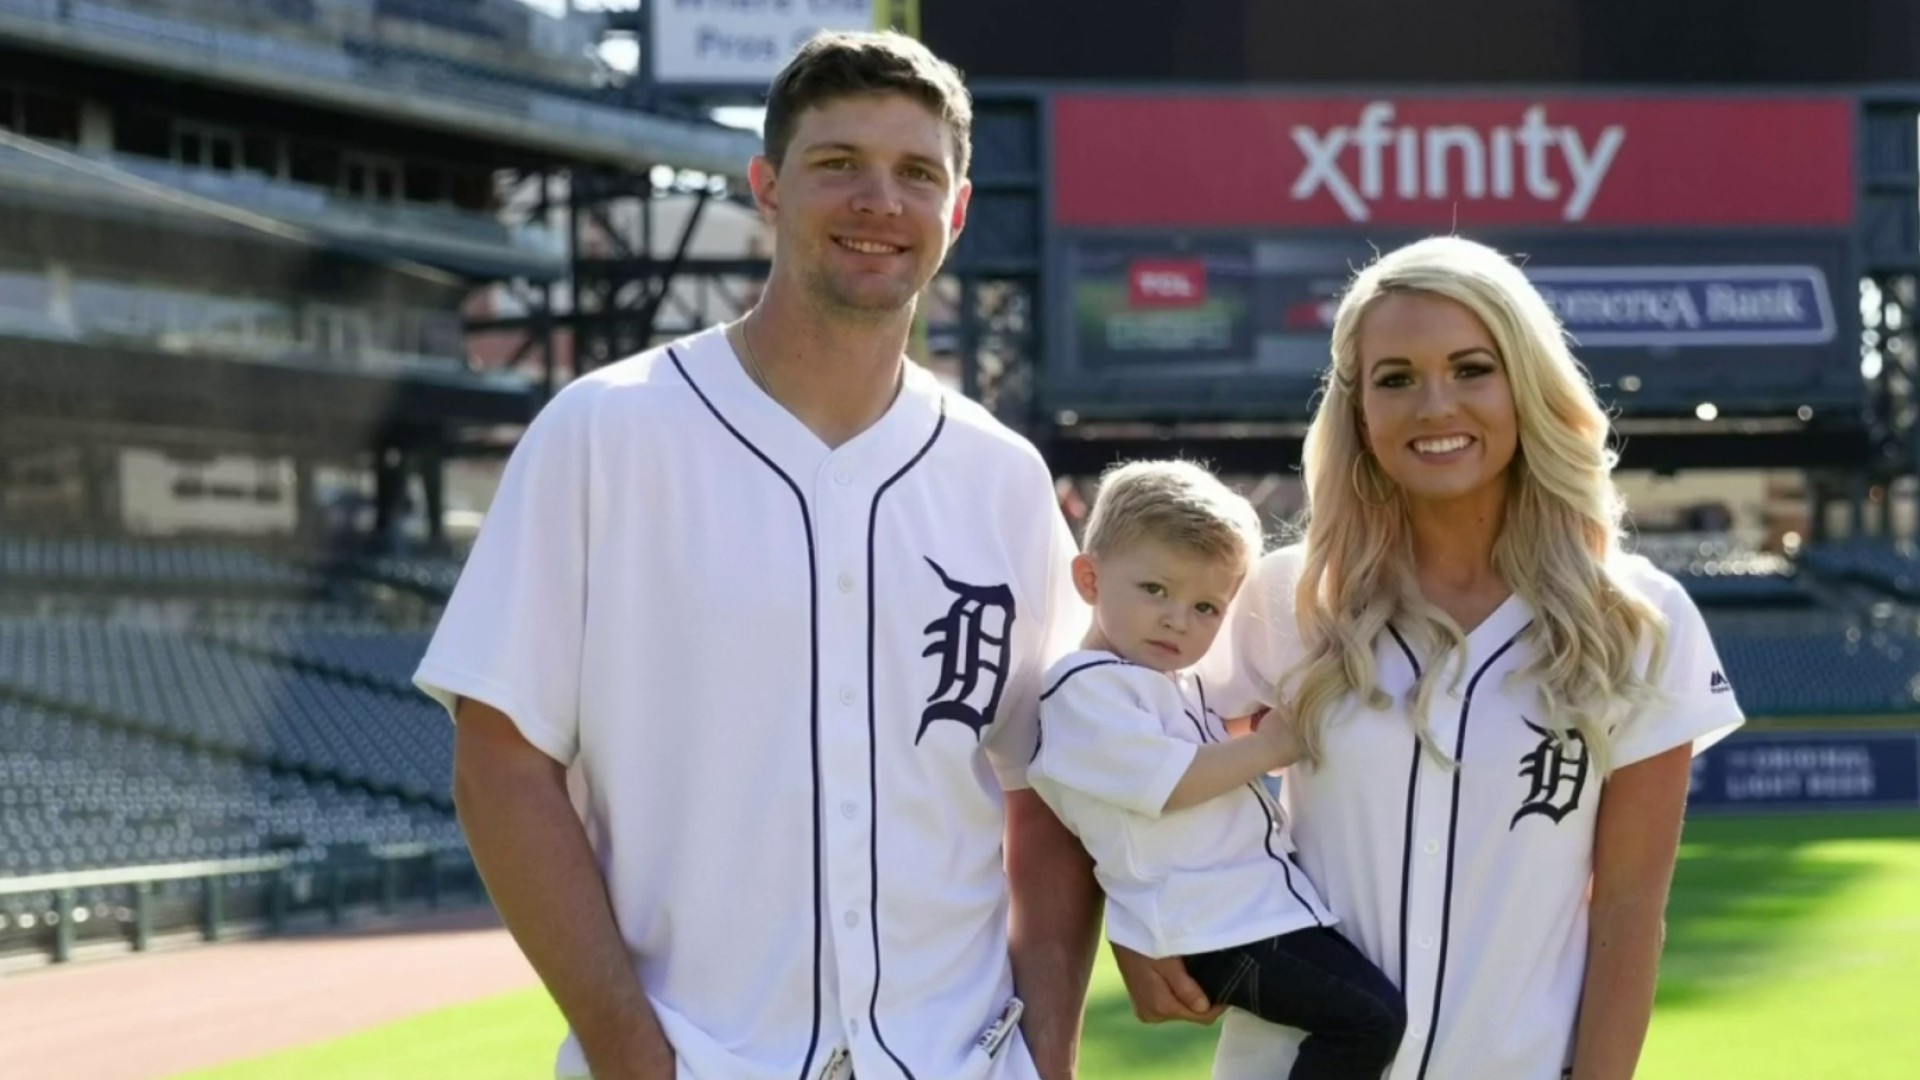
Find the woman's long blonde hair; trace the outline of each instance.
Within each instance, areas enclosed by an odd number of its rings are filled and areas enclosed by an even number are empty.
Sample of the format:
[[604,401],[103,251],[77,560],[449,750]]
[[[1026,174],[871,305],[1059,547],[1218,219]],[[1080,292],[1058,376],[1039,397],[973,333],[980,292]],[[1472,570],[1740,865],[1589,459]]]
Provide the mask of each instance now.
[[[1610,474],[1616,458],[1606,445],[1609,424],[1550,307],[1516,266],[1492,248],[1460,238],[1438,236],[1393,251],[1359,273],[1339,305],[1332,333],[1332,366],[1303,450],[1307,519],[1304,566],[1296,588],[1296,616],[1306,656],[1281,679],[1277,701],[1291,701],[1310,761],[1319,761],[1331,712],[1351,694],[1375,709],[1394,704],[1377,682],[1374,645],[1391,624],[1426,661],[1405,705],[1422,745],[1441,762],[1453,763],[1424,720],[1433,688],[1447,670],[1464,666],[1465,637],[1457,624],[1423,597],[1416,581],[1405,501],[1368,451],[1361,432],[1360,328],[1380,299],[1396,293],[1423,293],[1456,301],[1475,315],[1489,332],[1510,382],[1519,442],[1507,475],[1506,517],[1493,550],[1494,565],[1508,586],[1532,607],[1535,661],[1517,675],[1542,687],[1537,723],[1564,739],[1581,737],[1602,776],[1610,768],[1610,732],[1619,716],[1652,698],[1650,679],[1666,649],[1664,619],[1655,606],[1616,579],[1623,506]],[[1640,645],[1651,640],[1654,666],[1644,675],[1636,669]]]

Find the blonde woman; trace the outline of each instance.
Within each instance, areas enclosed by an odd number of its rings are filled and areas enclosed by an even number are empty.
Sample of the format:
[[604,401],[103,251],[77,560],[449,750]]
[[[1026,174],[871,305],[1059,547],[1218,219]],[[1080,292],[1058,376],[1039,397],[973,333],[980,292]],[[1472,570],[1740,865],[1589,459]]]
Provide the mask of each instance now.
[[[1405,993],[1409,1025],[1388,1080],[1628,1080],[1646,1035],[1692,756],[1744,720],[1698,610],[1673,579],[1619,548],[1621,514],[1603,414],[1550,309],[1517,267],[1487,246],[1441,237],[1393,251],[1358,275],[1335,317],[1332,370],[1304,450],[1309,515],[1304,543],[1268,554],[1240,594],[1212,659],[1211,693],[1224,716],[1275,708],[1274,721],[1295,723],[1303,755],[1282,780],[1301,863],[1353,940]],[[1233,1012],[1223,1027],[1214,1080],[1257,1080],[1286,1075],[1300,1033]],[[1180,965],[1116,950],[1137,1010],[1146,1019],[1210,1020],[1218,1014]]]

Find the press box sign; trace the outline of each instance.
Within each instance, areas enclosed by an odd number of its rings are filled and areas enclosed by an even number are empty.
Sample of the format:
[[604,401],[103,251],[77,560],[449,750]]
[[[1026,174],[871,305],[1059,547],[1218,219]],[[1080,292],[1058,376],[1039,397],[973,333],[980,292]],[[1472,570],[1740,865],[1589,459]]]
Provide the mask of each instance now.
[[665,84],[764,89],[802,43],[823,30],[866,30],[875,26],[875,0],[651,0],[653,80]]

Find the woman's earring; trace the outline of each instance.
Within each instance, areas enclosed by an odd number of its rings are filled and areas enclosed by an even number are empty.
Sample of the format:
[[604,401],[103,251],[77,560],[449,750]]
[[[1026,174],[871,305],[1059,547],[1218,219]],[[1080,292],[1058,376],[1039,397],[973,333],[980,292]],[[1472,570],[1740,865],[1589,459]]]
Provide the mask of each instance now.
[[[1383,488],[1384,480],[1375,476],[1375,471],[1371,465],[1369,455],[1362,453],[1354,458],[1351,473],[1352,482],[1357,497],[1366,505],[1375,507],[1384,506],[1391,500],[1391,491]],[[1360,478],[1363,472],[1367,475],[1368,479],[1364,484]],[[1373,491],[1373,495],[1369,497],[1369,488]]]

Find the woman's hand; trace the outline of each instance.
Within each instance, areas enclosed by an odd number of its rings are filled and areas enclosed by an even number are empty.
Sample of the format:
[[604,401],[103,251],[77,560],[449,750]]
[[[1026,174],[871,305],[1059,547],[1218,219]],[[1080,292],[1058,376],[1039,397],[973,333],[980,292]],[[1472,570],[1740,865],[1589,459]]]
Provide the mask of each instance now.
[[1211,1005],[1202,987],[1190,976],[1182,959],[1178,957],[1154,959],[1114,943],[1112,950],[1138,1019],[1146,1023],[1160,1023],[1177,1020],[1210,1025],[1225,1011],[1226,1005]]
[[1286,767],[1300,760],[1303,754],[1303,747],[1291,712],[1284,709],[1275,709],[1262,712],[1254,719],[1251,737],[1264,740],[1277,760],[1271,772]]

